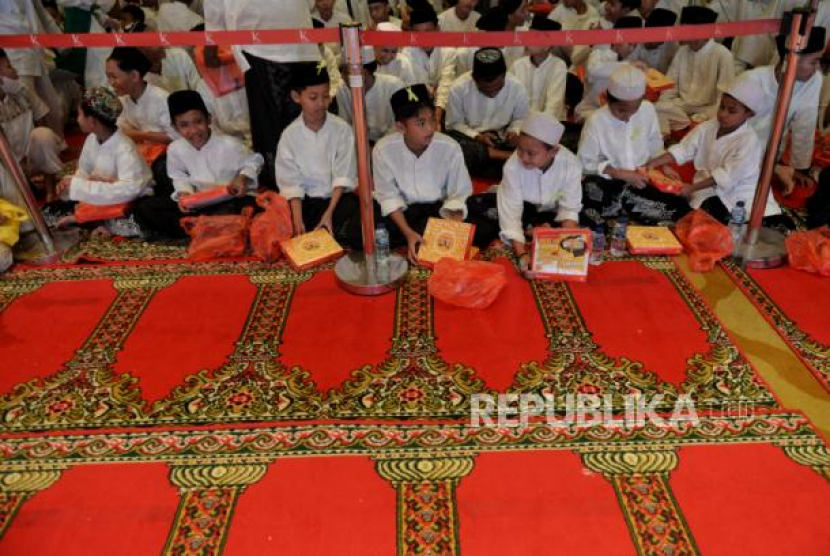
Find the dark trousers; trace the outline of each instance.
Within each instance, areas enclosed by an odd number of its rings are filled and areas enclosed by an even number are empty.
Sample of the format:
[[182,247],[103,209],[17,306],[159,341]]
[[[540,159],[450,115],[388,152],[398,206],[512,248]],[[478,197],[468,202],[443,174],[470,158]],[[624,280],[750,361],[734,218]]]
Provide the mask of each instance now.
[[172,181],[169,177],[167,171],[167,155],[166,152],[159,155],[151,164],[151,170],[154,182],[153,192],[156,197],[164,197],[169,198],[174,191],[174,187]]
[[813,195],[806,201],[807,217],[807,224],[809,228],[813,228],[830,225],[830,168],[825,168],[821,173],[819,177],[818,187]]
[[[474,245],[482,249],[486,248],[498,236],[498,220],[495,211],[495,194],[472,196],[467,201],[468,216],[467,222],[475,225],[475,229],[473,241]],[[440,210],[443,205],[443,200],[430,203],[412,203],[402,212],[410,228],[420,235],[424,234],[429,218],[441,218]],[[393,248],[407,245],[406,239],[400,230],[388,216],[384,221],[390,236],[390,243]]]
[[[330,230],[335,239],[343,246],[353,249],[362,249],[362,232],[359,208],[359,201],[354,193],[344,193],[338,203],[332,216],[332,225],[334,229]],[[320,220],[330,204],[330,199],[306,197],[302,199],[302,216],[304,225],[307,232],[311,232],[319,224]]]
[[210,215],[208,216],[239,214],[247,206],[256,208],[255,198],[250,196],[236,198],[191,212],[185,213],[181,212],[177,203],[168,196],[161,196],[155,195],[137,200],[133,210],[134,217],[143,232],[169,239],[179,239],[187,236],[180,224],[180,220],[185,217],[191,216]]
[[504,161],[491,159],[488,153],[488,147],[476,140],[471,138],[464,134],[457,131],[448,131],[447,134],[458,142],[461,147],[466,167],[471,176],[492,179],[499,179],[501,178]]
[[300,115],[301,109],[290,97],[290,87],[293,69],[303,64],[314,64],[313,62],[291,63],[278,63],[262,59],[246,53],[246,58],[251,67],[245,74],[246,93],[249,106],[253,149],[264,157],[265,161],[259,183],[263,187],[274,190],[276,186],[274,171],[277,144],[285,128]]
[[604,224],[606,218],[615,218],[625,215],[640,223],[653,225],[661,222],[676,221],[692,210],[686,200],[679,196],[662,192],[652,187],[636,189],[619,180],[609,180],[596,176],[588,176],[583,183],[583,208],[580,219],[582,225],[594,228]]

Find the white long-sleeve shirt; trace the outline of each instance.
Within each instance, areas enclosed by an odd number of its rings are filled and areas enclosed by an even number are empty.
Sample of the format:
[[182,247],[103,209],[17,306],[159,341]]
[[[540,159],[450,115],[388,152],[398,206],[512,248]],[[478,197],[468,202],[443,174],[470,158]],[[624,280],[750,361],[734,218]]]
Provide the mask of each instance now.
[[663,142],[656,110],[650,102],[644,100],[639,109],[627,122],[617,119],[612,115],[607,105],[593,113],[584,126],[579,146],[578,155],[586,175],[595,174],[607,179],[613,179],[604,172],[609,165],[616,169],[634,170],[642,166],[663,151]]
[[[146,163],[140,155],[133,141],[118,130],[111,137],[101,144],[93,133],[88,135],[82,149],[76,172],[72,178],[69,189],[69,200],[84,202],[96,205],[106,205],[128,202],[148,193],[152,174]],[[89,178],[101,178],[100,180]]]
[[408,57],[402,56],[399,52],[392,61],[385,65],[378,64],[376,75],[388,75],[400,79],[404,84],[404,86],[409,86],[418,83],[412,64]]
[[474,10],[469,15],[466,20],[462,20],[456,15],[455,6],[444,11],[438,16],[439,28],[441,32],[477,32],[476,23],[482,14]]
[[204,19],[183,3],[174,1],[159,6],[157,21],[158,31],[189,31],[195,27],[204,23]]
[[[787,131],[792,132],[792,148],[791,163],[793,167],[800,169],[810,168],[812,161],[815,135],[822,84],[822,75],[817,71],[808,82],[796,81],[785,125],[785,138]],[[770,136],[774,109],[779,86],[775,73],[775,66],[766,66],[742,73],[739,79],[748,79],[764,92],[764,105],[749,122],[756,132],[762,144],[767,145]]]
[[173,141],[167,149],[167,171],[175,190],[171,198],[176,201],[182,193],[194,193],[230,183],[237,175],[241,174],[251,179],[249,191],[256,191],[257,177],[264,161],[260,154],[251,152],[239,139],[213,132],[205,145],[198,150],[183,138]]
[[413,47],[408,47],[399,52],[398,57],[405,57],[409,60],[415,83],[423,83],[430,87],[434,88],[435,105],[443,108],[447,106],[449,90],[456,76],[455,50],[451,48],[436,47],[429,54],[421,48]]
[[679,48],[667,73],[668,77],[676,83],[675,87],[662,93],[659,102],[670,102],[678,105],[688,113],[698,113],[715,114],[720,97],[720,92],[729,89],[735,77],[734,61],[731,52],[722,45],[710,39],[699,51],[695,52],[685,45]]
[[533,110],[546,113],[562,121],[567,118],[564,100],[567,75],[567,66],[561,59],[551,54],[537,67],[532,62],[529,56],[522,57],[513,64],[509,71],[524,87],[529,97],[530,106]]
[[[689,204],[694,208],[698,208],[707,198],[717,195],[730,212],[738,201],[743,201],[747,207],[751,206],[759,178],[762,155],[762,147],[755,133],[747,122],[731,133],[718,138],[719,123],[715,120],[709,120],[696,127],[679,143],[670,147],[668,151],[675,159],[681,165],[693,160],[696,171],[695,182],[711,177],[717,183],[714,187],[695,191]],[[780,209],[770,193],[766,208],[765,216],[780,214]]]
[[[562,31],[585,30],[590,29],[600,21],[600,15],[597,9],[590,4],[586,4],[586,12],[580,16],[574,9],[568,8],[560,1],[549,15],[549,19],[559,22],[562,26]],[[570,55],[571,61],[574,66],[581,65],[586,62],[592,47],[585,45],[575,45],[571,50]]]
[[150,132],[165,132],[172,140],[178,137],[171,124],[169,109],[167,103],[168,92],[161,88],[148,83],[145,90],[136,102],[129,95],[119,96],[123,109],[117,121],[119,129],[129,129]]
[[537,168],[528,168],[523,165],[515,152],[505,163],[502,180],[497,190],[497,201],[500,229],[500,238],[506,243],[513,241],[524,243],[525,239],[522,224],[523,204],[526,202],[534,205],[542,212],[556,212],[556,220],[560,222],[567,220],[578,220],[582,204],[582,167],[576,156],[567,149],[560,146],[551,166],[544,172]]
[[[395,130],[395,119],[390,100],[393,94],[405,86],[399,78],[387,75],[375,75],[375,81],[373,85],[365,94],[365,112],[369,139],[374,142],[379,140],[385,135]],[[337,92],[338,113],[348,124],[353,125],[352,102],[351,92],[346,83],[342,83]]]
[[342,187],[348,191],[355,190],[357,170],[353,129],[341,118],[332,114],[327,114],[325,123],[319,131],[313,131],[306,126],[301,115],[288,126],[283,133],[278,144],[275,167],[276,179],[280,193],[287,199],[308,197],[319,198],[330,198],[335,188]]
[[529,100],[523,86],[511,75],[506,76],[504,86],[495,97],[491,98],[484,95],[479,91],[470,73],[466,73],[457,79],[450,90],[446,116],[446,129],[463,133],[473,139],[482,132],[506,129],[510,131],[518,132],[529,110]]
[[374,197],[380,205],[382,214],[386,216],[400,209],[406,209],[410,204],[443,201],[441,215],[446,217],[446,211],[462,211],[465,218],[467,214],[466,201],[472,193],[472,183],[465,164],[460,146],[451,138],[439,132],[435,133],[430,144],[420,156],[416,156],[406,145],[402,133],[396,132],[385,137],[375,145],[373,155]]

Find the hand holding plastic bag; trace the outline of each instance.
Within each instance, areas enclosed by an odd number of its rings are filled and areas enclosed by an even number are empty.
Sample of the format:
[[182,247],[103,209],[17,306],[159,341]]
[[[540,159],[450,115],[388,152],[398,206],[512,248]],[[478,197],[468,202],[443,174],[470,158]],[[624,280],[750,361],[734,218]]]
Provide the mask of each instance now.
[[493,303],[507,282],[505,268],[498,264],[480,261],[456,261],[446,257],[441,259],[435,264],[433,273],[428,282],[429,293],[434,297],[446,303],[464,308],[485,309]]
[[702,272],[712,270],[717,262],[733,252],[733,242],[729,228],[716,220],[703,210],[696,210],[679,219],[674,232],[689,254],[690,264],[693,271]]
[[794,268],[812,273],[816,273],[825,276],[830,276],[830,230],[823,228],[813,230],[793,233],[786,238],[785,243],[789,257],[789,264]]
[[292,221],[289,203],[285,198],[273,191],[267,191],[258,195],[257,204],[264,209],[263,213],[259,214],[254,218],[250,231],[251,244],[255,257],[267,262],[275,262],[280,258],[281,254],[280,242],[291,238],[293,233],[292,226]]
[[201,216],[184,218],[180,221],[183,229],[192,238],[188,251],[190,257],[197,260],[206,260],[216,258],[241,256],[245,254],[247,246],[248,229],[250,225],[253,211],[252,207],[247,207],[238,215]]

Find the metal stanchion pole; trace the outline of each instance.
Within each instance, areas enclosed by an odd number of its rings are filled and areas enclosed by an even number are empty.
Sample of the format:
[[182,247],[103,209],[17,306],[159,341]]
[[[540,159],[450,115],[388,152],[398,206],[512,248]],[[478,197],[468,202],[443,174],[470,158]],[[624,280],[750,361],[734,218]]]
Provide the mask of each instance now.
[[402,281],[408,269],[408,264],[405,258],[393,253],[378,257],[375,251],[374,208],[369,144],[365,110],[364,86],[359,23],[347,23],[341,25],[342,40],[348,68],[348,83],[351,93],[358,172],[358,186],[357,190],[359,199],[363,246],[363,252],[352,252],[339,260],[335,267],[337,282],[347,291],[360,295],[377,295],[393,291]]
[[0,156],[8,169],[26,205],[27,211],[39,236],[45,251],[39,262],[49,262],[58,256],[52,237],[31,191],[25,176],[7,138],[2,126],[0,126]]
[[[771,183],[788,115],[795,83],[798,58],[809,36],[814,18],[817,0],[812,0],[811,8],[793,11],[789,35],[787,39],[787,51],[784,61],[784,70],[780,82],[769,142],[763,160],[760,178],[754,199],[748,227],[741,250],[743,267],[755,268],[771,268],[783,265],[787,257],[783,234],[774,230],[762,227],[762,223],[771,187]],[[802,23],[806,24],[802,33]]]

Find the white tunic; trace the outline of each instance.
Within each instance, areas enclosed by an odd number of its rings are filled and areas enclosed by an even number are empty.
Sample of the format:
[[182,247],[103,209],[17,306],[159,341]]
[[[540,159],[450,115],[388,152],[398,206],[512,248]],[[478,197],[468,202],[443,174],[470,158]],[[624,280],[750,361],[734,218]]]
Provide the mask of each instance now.
[[260,154],[251,152],[241,141],[233,137],[218,134],[214,132],[204,146],[197,150],[184,138],[177,139],[171,143],[167,151],[167,171],[175,190],[170,198],[177,201],[181,193],[194,193],[229,183],[241,173],[251,179],[249,191],[256,191],[257,177],[264,161]]
[[443,108],[447,106],[449,90],[456,76],[455,55],[454,49],[437,47],[428,55],[422,48],[409,47],[402,50],[397,56],[406,58],[410,61],[415,83],[423,83],[434,89],[435,105]]
[[275,167],[276,179],[280,193],[287,199],[308,197],[319,198],[330,198],[335,188],[342,187],[349,191],[354,190],[356,186],[357,167],[353,132],[351,127],[341,118],[332,114],[327,114],[325,123],[319,131],[314,132],[305,125],[302,115],[296,119],[285,129],[278,144]]
[[[405,86],[403,82],[396,77],[385,75],[375,75],[375,81],[373,85],[365,94],[365,111],[369,140],[373,142],[377,141],[387,134],[395,130],[395,119],[390,100],[393,94]],[[344,82],[337,90],[338,113],[348,124],[353,125],[352,102],[352,96],[349,88]]]
[[82,149],[76,172],[71,181],[69,191],[70,200],[84,202],[97,205],[104,205],[128,202],[149,193],[149,186],[152,176],[149,168],[138,152],[132,140],[118,131],[103,143],[99,143],[97,138],[93,133],[88,135]]
[[643,101],[639,109],[626,123],[614,117],[607,105],[593,113],[584,126],[578,152],[585,174],[597,174],[606,179],[613,179],[604,173],[608,164],[617,169],[634,170],[643,165],[663,151],[663,143],[655,107],[648,101]]
[[497,201],[500,229],[500,238],[508,244],[512,241],[525,242],[522,224],[523,203],[527,202],[536,206],[540,212],[557,212],[556,221],[578,220],[582,204],[582,168],[576,156],[567,149],[560,146],[551,166],[544,172],[537,168],[528,168],[523,165],[515,152],[505,164],[502,181],[497,190]]
[[709,40],[699,51],[694,52],[687,46],[680,46],[666,75],[676,83],[676,87],[663,92],[659,102],[668,102],[676,105],[685,111],[688,115],[702,113],[711,116],[716,112],[721,90],[728,90],[734,80],[735,72],[732,54],[721,44]]
[[537,67],[532,62],[529,56],[522,57],[513,64],[509,71],[525,88],[530,100],[530,107],[534,110],[547,113],[563,122],[567,117],[564,100],[567,75],[567,67],[561,59],[551,54]]
[[119,97],[122,104],[123,110],[117,121],[119,129],[135,130],[149,132],[164,132],[172,139],[178,138],[177,134],[172,127],[167,102],[168,92],[148,83],[144,92],[137,102],[128,95]]
[[412,64],[408,57],[403,56],[399,53],[392,61],[385,65],[378,64],[376,75],[387,75],[396,77],[402,81],[406,87],[418,83]]
[[[562,25],[562,31],[587,30],[598,24],[600,20],[600,15],[597,9],[593,6],[586,4],[586,12],[581,15],[574,10],[565,6],[561,1],[549,15],[548,18],[558,22]],[[570,54],[571,61],[574,66],[582,65],[586,62],[591,50],[590,46],[584,45],[574,45]]]
[[470,13],[466,20],[461,20],[457,15],[454,7],[444,11],[438,16],[439,28],[441,32],[477,32],[476,23],[481,16],[480,13],[474,10]]
[[466,73],[457,79],[450,90],[446,118],[446,129],[463,133],[473,139],[482,132],[506,129],[518,133],[522,122],[529,110],[529,100],[523,86],[511,75],[506,76],[503,87],[494,98],[487,97],[479,91],[470,73]]
[[[792,147],[791,165],[798,169],[805,169],[811,166],[812,161],[819,103],[822,85],[822,75],[817,71],[808,82],[796,81],[785,126],[785,138],[787,131],[792,132]],[[774,66],[766,66],[742,73],[740,80],[749,79],[763,91],[764,105],[749,122],[764,146],[769,142],[776,97],[778,93],[778,83],[776,79]]]
[[[709,120],[696,127],[679,143],[667,149],[680,165],[693,161],[696,169],[695,182],[711,177],[717,184],[713,187],[696,191],[693,195],[690,203],[693,208],[698,208],[707,198],[717,195],[730,212],[738,201],[744,201],[746,207],[751,207],[760,174],[760,168],[763,151],[756,135],[747,122],[730,134],[717,138],[719,123],[715,120]],[[780,210],[770,193],[764,216],[779,214]]]
[[195,27],[204,23],[204,21],[202,17],[188,8],[184,3],[174,1],[169,3],[160,5],[157,17],[158,31],[189,31]]
[[416,156],[406,145],[402,133],[396,132],[383,138],[375,147],[373,153],[373,171],[375,190],[374,195],[384,216],[415,203],[430,203],[443,200],[441,215],[446,218],[448,211],[462,211],[465,218],[467,214],[466,201],[472,193],[472,185],[459,144],[451,138],[439,132],[435,133],[430,144],[420,156]]

